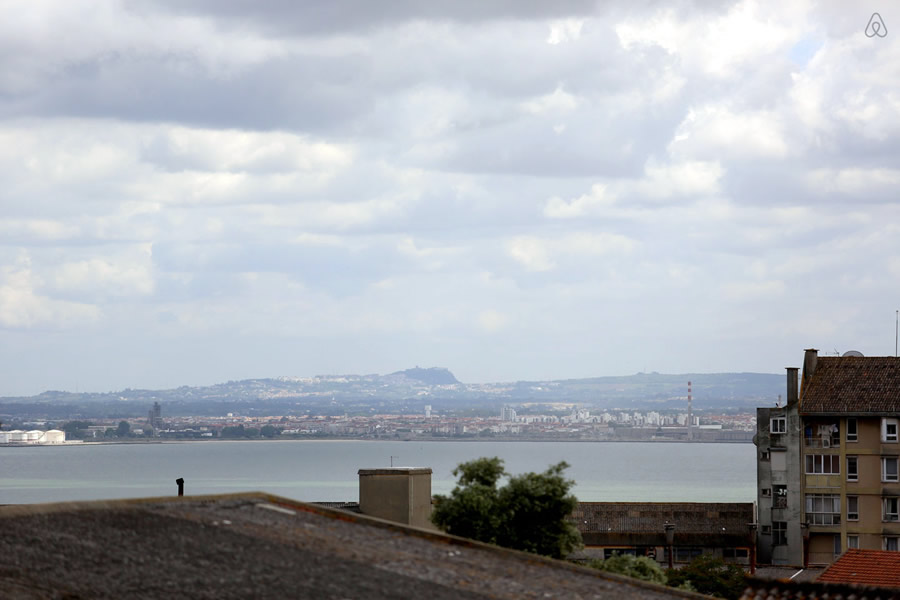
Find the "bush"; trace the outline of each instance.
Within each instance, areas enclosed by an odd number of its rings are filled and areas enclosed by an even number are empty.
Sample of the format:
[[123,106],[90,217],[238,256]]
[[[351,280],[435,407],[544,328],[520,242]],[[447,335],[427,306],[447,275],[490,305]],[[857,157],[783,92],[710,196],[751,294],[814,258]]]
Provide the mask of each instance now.
[[590,567],[603,571],[622,575],[663,585],[667,583],[667,576],[656,561],[648,557],[617,554],[603,560],[594,560],[589,563]]
[[666,573],[670,587],[679,587],[686,583],[692,586],[697,592],[710,595],[729,600],[740,598],[746,586],[746,580],[744,570],[739,566],[726,563],[720,558],[706,554],[698,557],[687,565],[679,569],[669,569]]

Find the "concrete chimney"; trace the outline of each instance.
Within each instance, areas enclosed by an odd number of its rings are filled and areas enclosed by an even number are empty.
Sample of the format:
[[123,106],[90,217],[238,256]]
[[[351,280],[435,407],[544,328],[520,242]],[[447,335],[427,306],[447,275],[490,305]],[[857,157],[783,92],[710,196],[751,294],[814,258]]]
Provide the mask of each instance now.
[[800,394],[802,395],[808,382],[812,377],[816,369],[818,354],[818,350],[813,348],[805,350],[803,369],[801,376],[802,380],[801,381]]
[[431,486],[432,468],[392,467],[391,468],[359,469],[359,498],[360,510],[363,514],[417,527],[434,529],[430,520],[431,510]]
[[796,367],[786,367],[787,374],[786,389],[787,393],[786,398],[787,406],[790,406],[798,401],[799,398],[798,393],[798,373],[799,369]]

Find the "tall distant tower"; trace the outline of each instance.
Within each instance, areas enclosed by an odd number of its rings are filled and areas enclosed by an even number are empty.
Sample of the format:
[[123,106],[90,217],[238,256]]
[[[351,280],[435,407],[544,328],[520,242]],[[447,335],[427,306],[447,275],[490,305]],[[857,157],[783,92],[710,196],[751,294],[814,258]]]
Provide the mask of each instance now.
[[693,441],[693,427],[692,404],[692,395],[691,380],[688,383],[688,422],[687,437],[688,441]]
[[160,428],[162,424],[161,413],[161,408],[158,402],[154,402],[153,406],[148,412],[148,424],[149,428],[155,432]]

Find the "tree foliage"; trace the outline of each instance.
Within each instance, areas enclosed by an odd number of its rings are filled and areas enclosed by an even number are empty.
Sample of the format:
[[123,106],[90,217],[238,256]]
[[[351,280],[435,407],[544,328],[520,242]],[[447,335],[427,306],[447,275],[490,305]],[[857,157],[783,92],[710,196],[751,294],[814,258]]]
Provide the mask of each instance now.
[[510,477],[506,485],[497,487],[502,477],[507,476],[501,458],[479,458],[459,465],[452,473],[459,478],[457,484],[449,496],[437,495],[432,520],[437,526],[449,533],[507,547],[559,558],[566,556],[581,545],[580,533],[567,519],[577,505],[577,499],[569,493],[574,481],[565,478],[563,472],[569,465],[564,462],[552,466],[542,473],[527,473]]
[[696,558],[687,565],[679,569],[673,569],[667,570],[667,576],[670,587],[678,587],[685,583],[689,583],[697,592],[731,600],[740,598],[746,586],[745,572],[740,566],[726,563],[720,558],[705,554]]
[[126,421],[123,420],[119,422],[116,433],[118,437],[128,437],[131,432],[130,424]]
[[667,584],[667,575],[656,561],[648,557],[617,554],[605,559],[591,561],[588,566],[601,570],[659,584]]

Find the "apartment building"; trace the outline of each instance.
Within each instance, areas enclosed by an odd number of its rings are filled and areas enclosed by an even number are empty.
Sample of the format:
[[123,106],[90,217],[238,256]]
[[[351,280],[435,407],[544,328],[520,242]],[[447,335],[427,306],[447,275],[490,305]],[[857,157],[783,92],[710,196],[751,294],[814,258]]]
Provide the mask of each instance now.
[[799,565],[829,564],[850,548],[900,551],[900,441],[897,434],[900,417],[900,357],[865,357],[853,351],[840,357],[819,357],[817,349],[806,350],[797,393],[797,369],[788,369],[786,406],[757,409],[758,491],[759,523],[758,542],[760,562]]

